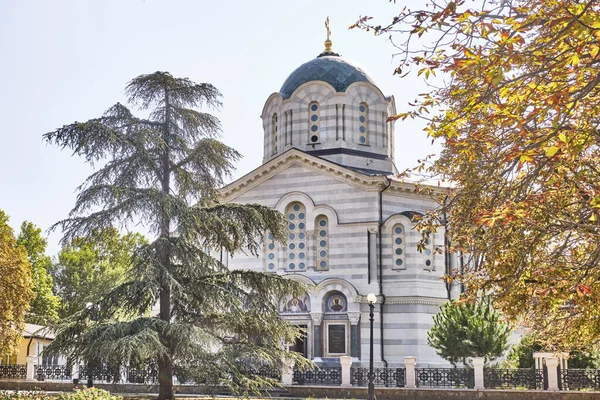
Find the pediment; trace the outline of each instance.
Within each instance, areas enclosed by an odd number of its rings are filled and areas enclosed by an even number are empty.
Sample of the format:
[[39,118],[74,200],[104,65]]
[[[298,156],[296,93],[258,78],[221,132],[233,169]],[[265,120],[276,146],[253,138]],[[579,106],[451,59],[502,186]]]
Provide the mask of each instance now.
[[262,165],[254,170],[219,190],[218,193],[220,202],[230,202],[239,196],[256,187],[267,180],[281,172],[293,166],[298,165],[317,172],[331,177],[345,183],[366,191],[377,191],[385,188],[388,184],[388,177],[381,175],[375,176],[365,175],[326,160],[308,154],[297,149],[291,149],[286,152]]

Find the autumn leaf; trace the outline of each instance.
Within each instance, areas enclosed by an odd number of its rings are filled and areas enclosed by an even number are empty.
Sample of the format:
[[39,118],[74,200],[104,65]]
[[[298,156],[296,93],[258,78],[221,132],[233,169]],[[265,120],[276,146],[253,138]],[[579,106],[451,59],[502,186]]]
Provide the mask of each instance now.
[[560,148],[556,146],[552,146],[545,148],[545,155],[548,157],[552,157],[558,152]]

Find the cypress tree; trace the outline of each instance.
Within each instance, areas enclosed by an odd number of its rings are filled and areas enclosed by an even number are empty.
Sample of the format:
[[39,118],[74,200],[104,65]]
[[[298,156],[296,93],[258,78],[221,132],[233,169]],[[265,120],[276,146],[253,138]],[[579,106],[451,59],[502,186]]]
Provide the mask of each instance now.
[[[186,376],[208,384],[225,384],[237,390],[255,390],[261,385],[272,383],[247,372],[247,366],[259,362],[278,369],[286,356],[302,362],[298,355],[285,353],[281,343],[295,341],[298,329],[278,318],[278,301],[283,295],[302,291],[300,285],[277,275],[243,270],[230,270],[211,254],[223,251],[233,253],[243,251],[258,255],[265,234],[272,234],[277,240],[286,241],[286,226],[284,217],[274,210],[260,205],[219,204],[216,191],[228,177],[240,153],[218,141],[220,123],[216,117],[197,108],[215,109],[221,106],[221,94],[213,85],[174,77],[165,71],[135,77],[126,87],[128,102],[147,112],[148,118],[137,118],[125,105],[117,103],[98,118],[81,123],[76,122],[44,135],[45,140],[62,148],[68,148],[92,165],[102,164],[81,186],[75,205],[68,218],[57,223],[64,233],[64,240],[88,236],[92,233],[113,226],[119,227],[142,223],[153,235],[154,241],[137,249],[126,281],[58,327],[58,334],[49,351],[82,358],[94,365],[108,362],[116,365],[154,361],[158,363],[159,399],[173,399],[173,375]],[[155,303],[159,305],[159,315],[153,316],[149,311]]]

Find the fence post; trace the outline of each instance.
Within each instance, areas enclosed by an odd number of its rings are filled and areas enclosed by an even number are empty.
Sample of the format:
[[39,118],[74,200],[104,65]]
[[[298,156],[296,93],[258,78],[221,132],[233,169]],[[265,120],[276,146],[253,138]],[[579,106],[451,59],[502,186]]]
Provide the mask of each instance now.
[[408,356],[404,358],[406,371],[405,380],[406,378],[405,387],[408,388],[416,388],[416,357]]
[[294,364],[292,360],[286,357],[284,360],[284,365],[281,372],[281,381],[282,385],[289,386],[293,385],[293,368]]
[[38,363],[38,357],[36,356],[26,356],[26,380],[31,381],[36,379],[35,374],[35,367]]
[[120,383],[127,384],[125,383],[129,383],[129,375],[128,373],[129,367],[128,363],[127,365],[121,365],[120,368]]
[[71,366],[72,378],[73,383],[74,385],[78,385],[79,383],[79,375],[80,371],[79,360],[75,360]]
[[351,373],[352,357],[348,356],[342,356],[340,357],[341,369],[341,386],[344,387],[350,387],[351,385]]
[[548,378],[548,391],[559,391],[558,382],[558,378],[557,369],[559,361],[557,357],[546,357],[546,363]]
[[474,389],[484,389],[484,357],[473,357],[472,360],[474,371]]

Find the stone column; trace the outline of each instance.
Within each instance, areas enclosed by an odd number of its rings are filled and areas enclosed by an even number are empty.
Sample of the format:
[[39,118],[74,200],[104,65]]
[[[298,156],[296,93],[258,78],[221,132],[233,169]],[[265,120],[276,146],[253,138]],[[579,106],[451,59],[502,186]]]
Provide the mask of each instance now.
[[307,246],[306,251],[306,270],[316,270],[316,256],[315,258],[316,249],[315,230],[306,230],[306,242]]
[[545,359],[546,363],[548,378],[548,391],[559,391],[558,382],[558,378],[557,369],[559,362],[558,357],[549,357]]
[[378,274],[377,268],[378,264],[378,255],[377,251],[378,247],[377,236],[378,228],[373,226],[368,228],[369,246],[369,257],[368,261],[369,265],[369,283],[374,284],[377,282]]
[[341,386],[344,387],[350,387],[351,385],[351,375],[352,357],[348,356],[341,356],[340,358],[341,370]]
[[322,313],[313,313],[311,315],[313,322],[313,362],[321,362],[322,352],[322,335],[321,326],[323,315]]
[[[288,270],[286,254],[287,247],[281,244],[278,244],[276,250],[277,250],[276,254],[277,260],[276,271],[279,270],[287,271]],[[268,265],[269,261],[267,258],[266,262]]]
[[31,381],[35,380],[36,379],[35,372],[35,366],[38,365],[39,359],[37,356],[26,356],[26,380]]
[[313,355],[313,326],[309,323],[307,323],[306,328],[305,344],[306,348],[306,357],[307,359],[311,359]]
[[351,324],[350,329],[350,356],[352,357],[352,361],[355,362],[359,361],[359,349],[358,334],[360,317],[361,313],[359,312],[348,312],[348,316]]
[[405,365],[405,388],[416,388],[416,357],[408,356],[404,357]]
[[472,359],[474,371],[474,389],[484,389],[484,376],[483,372],[484,366],[484,357],[473,357]]

